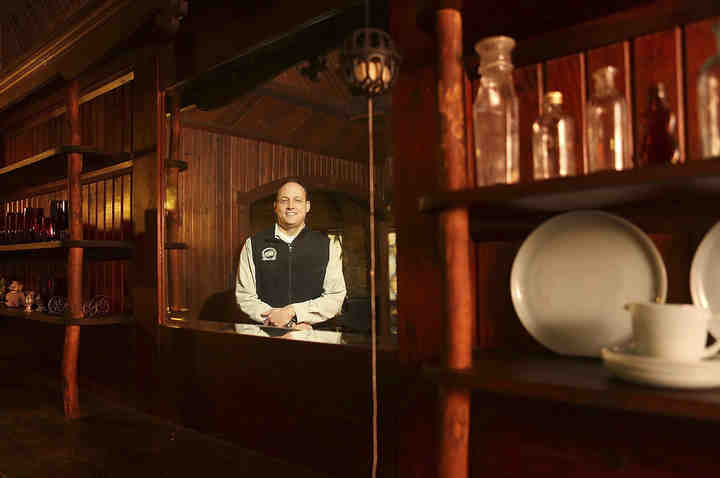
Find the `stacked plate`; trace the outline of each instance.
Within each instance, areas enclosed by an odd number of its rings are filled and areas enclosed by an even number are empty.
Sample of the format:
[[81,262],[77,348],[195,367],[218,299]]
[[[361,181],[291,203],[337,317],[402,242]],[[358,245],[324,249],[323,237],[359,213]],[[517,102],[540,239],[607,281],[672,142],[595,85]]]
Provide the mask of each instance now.
[[631,334],[630,314],[623,308],[628,302],[665,301],[667,289],[667,278],[664,263],[658,251],[648,236],[631,223],[617,216],[597,211],[577,211],[556,216],[543,223],[528,236],[520,248],[512,266],[511,277],[511,294],[514,307],[523,325],[533,337],[546,347],[560,354],[599,357],[603,347],[617,345],[628,340]]
[[[629,302],[665,302],[667,290],[667,276],[663,260],[650,238],[633,224],[617,216],[599,211],[577,211],[556,216],[543,223],[527,237],[518,252],[511,271],[511,294],[514,307],[523,325],[533,337],[546,347],[560,354],[596,357],[602,357],[606,366],[621,378],[650,385],[680,388],[706,388],[720,386],[720,357],[696,362],[675,362],[637,355],[631,347],[631,317],[624,307]],[[692,264],[690,282],[693,303],[720,314],[720,222],[707,233],[697,251]],[[711,332],[720,338],[720,330]]]
[[639,355],[634,352],[631,345],[623,345],[614,347],[603,348],[602,355],[605,366],[619,377],[631,381],[652,386],[694,389],[711,388],[720,386],[720,357],[716,356],[705,360],[687,362],[673,361]]

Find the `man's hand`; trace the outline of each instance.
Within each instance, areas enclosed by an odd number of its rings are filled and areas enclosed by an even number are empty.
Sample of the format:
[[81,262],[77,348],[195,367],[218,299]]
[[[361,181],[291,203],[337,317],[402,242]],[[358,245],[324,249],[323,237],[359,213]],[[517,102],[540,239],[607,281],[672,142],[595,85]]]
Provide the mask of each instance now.
[[274,308],[261,316],[266,317],[265,325],[270,325],[280,327],[285,327],[296,314],[294,308],[289,305],[282,308]]

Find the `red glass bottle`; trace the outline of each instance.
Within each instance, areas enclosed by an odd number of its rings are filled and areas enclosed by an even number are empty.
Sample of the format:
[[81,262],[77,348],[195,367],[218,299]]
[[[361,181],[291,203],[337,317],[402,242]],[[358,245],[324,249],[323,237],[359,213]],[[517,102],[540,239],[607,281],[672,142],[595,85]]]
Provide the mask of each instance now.
[[668,164],[676,164],[679,160],[679,154],[675,137],[675,129],[676,121],[674,113],[670,109],[667,102],[664,84],[660,83],[648,89],[648,105],[643,117],[643,138],[640,146],[639,165],[642,166]]

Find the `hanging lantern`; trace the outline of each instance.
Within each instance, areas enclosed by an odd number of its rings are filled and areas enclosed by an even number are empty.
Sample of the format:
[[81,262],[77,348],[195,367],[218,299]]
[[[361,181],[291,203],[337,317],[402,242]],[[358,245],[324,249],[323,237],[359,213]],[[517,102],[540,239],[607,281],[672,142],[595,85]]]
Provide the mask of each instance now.
[[373,141],[373,98],[389,90],[397,76],[400,61],[400,57],[394,47],[391,37],[382,30],[371,28],[365,28],[354,31],[345,41],[341,60],[343,75],[353,95],[362,95],[367,98],[368,108],[368,138],[369,160],[368,168],[369,198],[370,268],[371,336],[371,363],[373,416],[373,459],[370,477],[375,478],[378,460],[378,434],[377,419],[378,415],[376,350],[377,338],[376,292],[374,276],[375,260],[375,185]]
[[342,58],[342,67],[344,76],[353,94],[362,95],[368,97],[378,96],[388,91],[396,79],[401,58],[395,49],[391,36],[382,30],[372,28],[363,28],[354,31],[345,41]]

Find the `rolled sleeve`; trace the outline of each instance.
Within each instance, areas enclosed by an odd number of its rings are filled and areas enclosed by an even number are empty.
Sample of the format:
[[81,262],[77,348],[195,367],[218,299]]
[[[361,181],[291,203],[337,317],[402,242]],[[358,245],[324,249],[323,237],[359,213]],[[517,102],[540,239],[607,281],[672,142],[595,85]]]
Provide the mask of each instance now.
[[262,315],[270,311],[272,307],[266,303],[260,300],[257,294],[254,262],[252,258],[252,246],[251,239],[247,238],[241,252],[237,275],[236,286],[236,301],[241,310],[253,320],[261,323],[265,320]]

